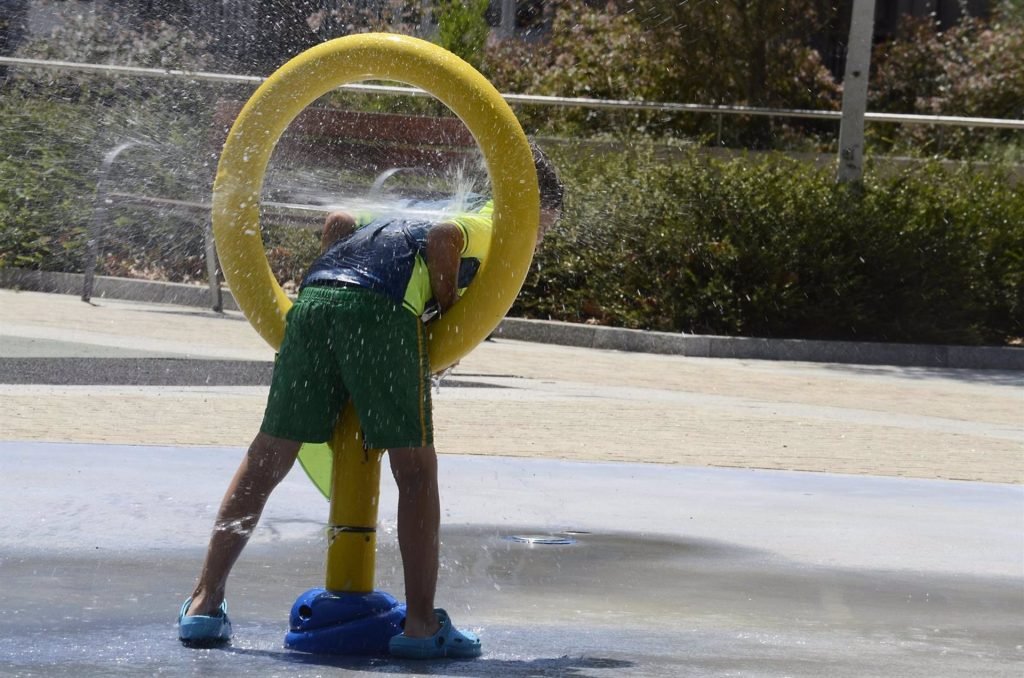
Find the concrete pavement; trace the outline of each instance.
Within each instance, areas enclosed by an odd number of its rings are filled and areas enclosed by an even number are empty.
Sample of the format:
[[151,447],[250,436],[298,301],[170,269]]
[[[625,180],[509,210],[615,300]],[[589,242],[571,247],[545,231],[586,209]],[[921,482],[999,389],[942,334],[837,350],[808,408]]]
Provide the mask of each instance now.
[[[0,290],[0,593],[0,676],[212,675],[311,676],[354,674],[476,676],[921,676],[1018,676],[1024,648],[1024,445],[1022,373],[1009,371],[877,367],[665,356],[499,340],[481,345],[443,381],[435,397],[443,508],[440,604],[485,639],[480,661],[417,663],[308,656],[282,649],[289,606],[304,589],[323,585],[325,502],[297,467],[274,495],[228,589],[237,636],[221,650],[189,651],[175,642],[174,615],[193,584],[220,495],[260,420],[271,353],[240,316],[172,306]],[[383,479],[376,586],[402,597],[393,482]],[[513,540],[536,535],[569,537],[570,544],[547,546]]]
[[[443,521],[439,603],[485,640],[485,654],[479,661],[420,663],[304,656],[282,648],[290,605],[302,591],[323,584],[325,502],[297,468],[276,492],[228,587],[236,638],[228,649],[201,651],[184,649],[175,641],[174,615],[196,578],[219,496],[241,454],[240,449],[0,442],[0,582],[0,676],[66,675],[81,678],[115,675],[321,676],[358,674],[472,676],[710,677],[1019,676],[1024,628],[1020,486],[848,475],[445,455],[440,462]],[[402,596],[401,568],[395,539],[395,483],[382,481],[376,587]],[[569,545],[529,545],[512,537],[569,536]]]
[[[439,450],[452,453],[795,470],[1007,482],[1024,481],[1024,373],[1015,371],[912,368],[683,357],[496,340],[481,345],[457,367],[435,395]],[[0,384],[0,439],[166,445],[246,445],[259,424],[272,352],[235,311],[220,315],[193,308],[110,300],[86,304],[72,296],[0,290],[0,374],[25,373],[14,359],[48,367],[49,378],[5,379]],[[159,370],[190,374],[176,381],[152,378]]]

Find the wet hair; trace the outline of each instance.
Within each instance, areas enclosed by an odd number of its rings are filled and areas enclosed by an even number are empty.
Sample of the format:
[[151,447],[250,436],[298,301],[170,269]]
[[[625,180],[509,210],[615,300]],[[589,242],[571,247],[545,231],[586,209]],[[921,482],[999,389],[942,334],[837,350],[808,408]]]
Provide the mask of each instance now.
[[537,174],[541,208],[545,209],[561,211],[562,207],[564,190],[555,168],[550,160],[537,144],[531,141],[530,145]]

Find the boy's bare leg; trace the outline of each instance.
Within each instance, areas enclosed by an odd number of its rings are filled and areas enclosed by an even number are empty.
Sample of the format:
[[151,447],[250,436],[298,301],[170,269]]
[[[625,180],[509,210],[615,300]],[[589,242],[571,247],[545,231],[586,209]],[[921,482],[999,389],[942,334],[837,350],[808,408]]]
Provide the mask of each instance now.
[[409,637],[430,637],[441,627],[434,611],[434,599],[438,576],[440,511],[437,472],[437,458],[433,445],[428,447],[395,449],[389,451],[390,464],[399,490],[398,515],[398,535],[403,564],[407,609],[404,633]]
[[301,443],[268,435],[261,432],[255,438],[229,486],[220,507],[199,581],[192,595],[188,615],[212,615],[217,611],[224,598],[227,579],[232,568],[254,530],[271,492],[287,474],[295,462]]

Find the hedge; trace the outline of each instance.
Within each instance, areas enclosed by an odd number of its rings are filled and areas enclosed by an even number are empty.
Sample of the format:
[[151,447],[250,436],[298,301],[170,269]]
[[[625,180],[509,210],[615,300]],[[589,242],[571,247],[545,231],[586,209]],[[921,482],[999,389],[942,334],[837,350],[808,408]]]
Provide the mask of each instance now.
[[[1024,335],[1024,197],[1006,168],[922,163],[897,171],[870,168],[862,189],[836,186],[833,170],[774,154],[717,159],[699,150],[674,149],[669,155],[638,135],[602,151],[584,143],[549,144],[568,188],[564,220],[545,238],[513,313],[524,316],[676,332],[770,337],[976,344],[1014,344]],[[5,130],[0,146],[0,265],[79,271],[101,152],[108,147],[69,102],[44,102],[28,108],[11,98],[0,105],[0,118]],[[106,272],[177,280],[202,280],[200,230],[170,215],[119,210],[118,237],[107,240]],[[203,162],[195,129],[179,136],[177,120],[154,121],[148,129],[162,128],[165,143],[180,151],[140,162],[152,172],[121,177],[131,188],[163,195],[190,194],[206,172],[183,167]],[[315,238],[270,232],[268,242],[275,271],[285,278],[298,278],[315,248]]]
[[833,170],[773,154],[718,160],[692,150],[661,160],[652,145],[632,141],[613,153],[596,154],[570,145],[556,154],[568,189],[564,220],[545,238],[514,311],[523,316],[675,332],[791,338],[977,344],[1003,344],[1024,336],[1024,198],[1005,169],[923,163],[894,173],[869,168],[863,187],[837,186]]

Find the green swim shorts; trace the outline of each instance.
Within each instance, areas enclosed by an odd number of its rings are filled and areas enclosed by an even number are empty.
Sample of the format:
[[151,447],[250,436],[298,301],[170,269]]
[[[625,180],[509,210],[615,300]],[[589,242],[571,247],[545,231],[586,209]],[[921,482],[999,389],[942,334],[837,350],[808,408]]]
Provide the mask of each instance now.
[[385,296],[368,290],[344,287],[306,287],[288,313],[286,333],[275,364],[269,396],[261,430],[276,437],[305,442],[327,442],[343,406],[351,397],[361,424],[367,447],[377,449],[431,446],[433,439],[430,390],[430,373],[424,329],[420,319]]

